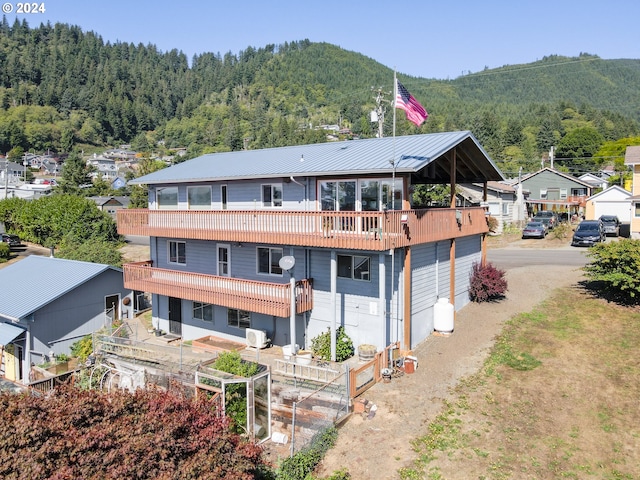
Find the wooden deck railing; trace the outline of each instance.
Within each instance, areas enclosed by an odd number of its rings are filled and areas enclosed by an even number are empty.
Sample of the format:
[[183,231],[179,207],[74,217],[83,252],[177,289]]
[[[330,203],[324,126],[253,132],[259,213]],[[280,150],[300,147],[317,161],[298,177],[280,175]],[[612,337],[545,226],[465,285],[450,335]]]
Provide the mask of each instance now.
[[126,235],[137,235],[158,237],[288,245],[382,251],[395,248],[489,232],[484,210],[478,207],[456,209],[448,208],[378,212],[357,212],[251,211],[179,211],[136,209],[122,209],[117,212],[118,233]]
[[[156,268],[149,262],[139,262],[124,265],[124,286],[130,289],[218,305],[233,308],[282,317],[290,317],[291,287],[289,283],[283,284],[264,282]],[[304,279],[296,282],[295,290],[297,314],[311,310],[313,306],[313,290],[311,280]]]

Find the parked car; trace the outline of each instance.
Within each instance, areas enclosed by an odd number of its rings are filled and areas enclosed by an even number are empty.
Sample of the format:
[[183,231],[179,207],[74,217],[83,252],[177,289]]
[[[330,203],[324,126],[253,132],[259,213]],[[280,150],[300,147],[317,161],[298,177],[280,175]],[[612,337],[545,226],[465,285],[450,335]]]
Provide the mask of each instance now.
[[527,223],[523,230],[522,235],[522,239],[529,238],[545,238],[548,232],[546,226],[541,222],[533,221]]
[[605,234],[606,235],[610,235],[618,237],[620,233],[620,222],[617,216],[613,215],[603,215],[598,219],[602,222]]
[[573,236],[571,246],[592,246],[597,243],[605,241],[605,235],[603,225],[600,220],[582,220],[576,229]]
[[21,241],[19,237],[20,236],[4,233],[2,233],[2,242],[8,244],[10,248],[18,247],[22,245]]
[[543,223],[547,233],[552,229],[552,221],[551,217],[539,217],[537,216],[532,219],[533,222],[536,222]]
[[559,221],[558,217],[556,213],[551,211],[540,211],[536,213],[535,217],[542,218],[548,218],[549,220],[548,225],[549,229],[553,229],[558,223]]

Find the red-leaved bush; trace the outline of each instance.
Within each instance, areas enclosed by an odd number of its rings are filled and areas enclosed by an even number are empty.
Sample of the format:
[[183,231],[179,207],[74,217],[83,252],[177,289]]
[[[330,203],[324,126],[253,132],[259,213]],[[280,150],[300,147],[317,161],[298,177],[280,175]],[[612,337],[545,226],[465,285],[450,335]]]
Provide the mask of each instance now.
[[490,263],[485,264],[484,268],[480,263],[474,263],[471,274],[470,282],[469,295],[471,300],[477,302],[484,302],[497,299],[503,296],[507,290],[507,282],[504,276],[505,272],[495,267]]
[[261,478],[261,473],[268,471],[262,458],[261,448],[230,432],[228,419],[217,415],[206,400],[195,400],[175,392],[168,392],[152,389],[107,394],[64,386],[46,397],[38,397],[3,393],[0,398],[0,479],[248,479]]

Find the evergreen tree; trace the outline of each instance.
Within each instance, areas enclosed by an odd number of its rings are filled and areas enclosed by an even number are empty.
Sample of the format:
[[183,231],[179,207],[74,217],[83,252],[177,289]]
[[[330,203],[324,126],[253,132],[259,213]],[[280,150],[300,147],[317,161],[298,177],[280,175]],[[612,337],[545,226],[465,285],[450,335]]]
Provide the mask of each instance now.
[[78,153],[72,153],[65,161],[62,168],[62,176],[58,182],[58,184],[55,188],[56,192],[66,194],[79,195],[83,195],[83,187],[92,185],[91,173],[93,169],[86,163]]

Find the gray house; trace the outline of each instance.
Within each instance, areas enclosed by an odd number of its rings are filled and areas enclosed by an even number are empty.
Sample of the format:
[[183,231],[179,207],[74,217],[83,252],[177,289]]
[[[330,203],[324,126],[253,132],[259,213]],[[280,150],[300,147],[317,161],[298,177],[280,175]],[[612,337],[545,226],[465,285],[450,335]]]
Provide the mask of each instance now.
[[0,351],[2,358],[2,375],[10,380],[27,382],[30,365],[43,362],[53,354],[70,353],[70,346],[84,336],[111,324],[111,320],[130,315],[131,291],[123,287],[122,270],[106,265],[32,255],[0,270],[0,283],[3,287],[0,297]]
[[298,345],[309,348],[312,338],[342,326],[355,344],[373,344],[380,349],[396,341],[406,348],[414,347],[433,331],[437,300],[446,299],[456,310],[468,303],[469,276],[474,263],[484,261],[487,221],[484,207],[456,207],[454,196],[447,208],[412,209],[410,192],[415,184],[484,183],[504,177],[469,131],[336,142],[249,151],[208,154],[136,179],[130,183],[149,185],[149,209],[118,210],[118,233],[150,236],[150,261],[124,265],[125,287],[153,294],[153,325],[188,340],[208,336],[263,345],[266,337],[276,345]]
[[591,196],[596,187],[589,183],[571,175],[551,168],[544,168],[533,173],[523,176],[520,180],[523,190],[530,193],[526,198],[526,202],[529,215],[533,216],[537,212],[543,210],[549,210],[567,214],[583,214],[587,198]]

